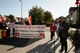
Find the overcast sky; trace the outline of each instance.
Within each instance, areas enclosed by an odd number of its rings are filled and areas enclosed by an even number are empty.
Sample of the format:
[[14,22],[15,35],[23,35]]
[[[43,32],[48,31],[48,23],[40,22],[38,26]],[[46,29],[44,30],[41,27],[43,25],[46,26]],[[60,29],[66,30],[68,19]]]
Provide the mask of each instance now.
[[[38,5],[36,6],[40,7],[46,11],[50,11],[52,14],[54,18],[58,18],[60,16],[67,16],[68,14],[69,8],[72,7],[76,7],[75,2],[77,1],[75,0],[22,0],[23,2],[23,11],[22,15],[23,13],[22,17],[25,17],[23,18],[28,17],[28,13],[29,9],[31,9],[33,6]],[[0,14],[3,15],[7,15],[12,14],[17,17],[20,17],[21,15],[21,2],[18,0],[0,0]]]

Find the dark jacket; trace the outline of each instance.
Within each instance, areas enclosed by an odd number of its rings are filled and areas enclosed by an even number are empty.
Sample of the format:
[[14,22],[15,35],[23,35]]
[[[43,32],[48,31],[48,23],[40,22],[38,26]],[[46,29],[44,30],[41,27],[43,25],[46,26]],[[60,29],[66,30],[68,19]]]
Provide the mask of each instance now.
[[0,29],[3,29],[3,25],[1,21],[0,24]]
[[67,22],[63,22],[63,26],[62,24],[63,29],[61,31],[61,36],[64,38],[68,37],[68,36],[69,24]]
[[3,27],[6,31],[7,27],[6,23],[3,23]]

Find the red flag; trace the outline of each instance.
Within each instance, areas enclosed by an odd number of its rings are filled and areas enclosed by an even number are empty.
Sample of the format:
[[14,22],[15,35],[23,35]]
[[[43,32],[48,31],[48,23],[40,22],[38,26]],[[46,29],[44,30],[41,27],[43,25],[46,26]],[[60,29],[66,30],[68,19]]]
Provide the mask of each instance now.
[[80,4],[80,1],[76,1],[75,4]]
[[3,21],[1,14],[0,16],[0,22],[2,22],[2,19]]
[[40,38],[45,38],[44,33],[40,33]]
[[4,28],[2,32],[3,38],[7,37],[6,36],[6,32]]
[[30,25],[32,25],[32,18],[31,14],[28,18],[29,24]]

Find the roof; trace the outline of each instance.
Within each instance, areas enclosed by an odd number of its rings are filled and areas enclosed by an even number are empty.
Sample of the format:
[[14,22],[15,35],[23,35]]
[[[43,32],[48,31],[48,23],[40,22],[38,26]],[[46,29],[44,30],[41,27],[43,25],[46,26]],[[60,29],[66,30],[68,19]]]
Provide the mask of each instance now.
[[7,15],[3,15],[7,18],[9,18],[9,16]]
[[20,17],[16,17],[18,19],[22,19]]
[[70,7],[69,9],[69,13],[72,12],[73,12],[78,8],[76,7]]

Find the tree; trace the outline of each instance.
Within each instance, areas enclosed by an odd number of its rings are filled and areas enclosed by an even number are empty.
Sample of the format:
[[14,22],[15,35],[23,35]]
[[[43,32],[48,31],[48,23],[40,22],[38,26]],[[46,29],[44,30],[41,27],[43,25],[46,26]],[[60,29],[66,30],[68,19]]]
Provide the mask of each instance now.
[[44,19],[46,24],[50,24],[51,20],[53,20],[53,18],[51,12],[47,11],[43,12],[45,13]]
[[9,18],[11,21],[12,23],[14,19],[14,15],[10,14],[9,17]]
[[24,17],[24,21],[26,25],[30,25],[29,24],[27,16],[25,19]]
[[46,24],[50,24],[50,23],[53,18],[51,12],[47,11],[43,11],[45,10],[40,7],[36,6],[34,8],[33,6],[31,10],[30,8],[29,15],[30,16],[31,14],[32,18],[32,22],[33,26],[35,24],[40,24],[40,23],[43,18]]
[[[77,28],[80,28],[80,4],[79,7],[77,9],[77,21],[76,22]],[[78,13],[79,13],[79,14],[78,15]]]
[[33,25],[38,24],[40,24],[41,20],[44,19],[45,13],[44,15],[44,11],[41,7],[35,6],[36,7],[32,7],[32,9],[30,9],[29,13],[29,17],[31,14],[32,18],[32,23]]

